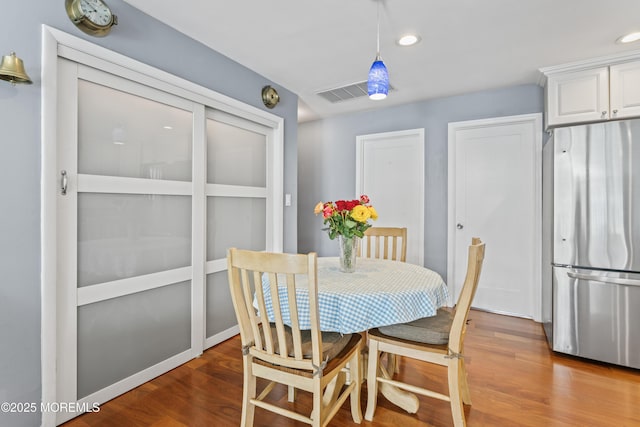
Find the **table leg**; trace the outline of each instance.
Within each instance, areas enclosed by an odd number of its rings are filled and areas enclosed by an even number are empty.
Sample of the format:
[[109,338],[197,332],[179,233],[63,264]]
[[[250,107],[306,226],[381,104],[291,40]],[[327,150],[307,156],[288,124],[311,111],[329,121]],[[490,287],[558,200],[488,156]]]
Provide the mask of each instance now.
[[[419,408],[419,401],[416,395],[386,383],[379,383],[379,390],[388,400],[409,413],[416,413]],[[396,371],[396,357],[388,357],[392,355],[387,354],[387,366],[379,362],[379,374],[385,378],[391,379],[392,373]]]
[[[419,408],[419,401],[416,395],[410,392],[401,389],[390,384],[379,382],[378,388],[385,398],[397,406],[409,413],[416,413]],[[386,366],[381,361],[382,357],[386,353],[379,353],[378,375],[388,379],[392,378],[394,372],[398,372],[398,358],[394,355],[386,354],[387,358]],[[368,352],[366,348],[363,353],[363,359],[364,375],[362,375],[363,381],[366,381],[368,374]]]

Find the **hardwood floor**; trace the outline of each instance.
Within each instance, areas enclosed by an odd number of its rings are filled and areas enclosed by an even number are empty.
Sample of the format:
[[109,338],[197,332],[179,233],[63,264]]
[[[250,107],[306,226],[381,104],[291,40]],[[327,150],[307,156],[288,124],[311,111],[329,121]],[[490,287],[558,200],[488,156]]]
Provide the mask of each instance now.
[[[548,348],[542,327],[533,321],[472,310],[466,340],[467,367],[473,405],[465,409],[468,426],[586,426],[603,427],[640,426],[640,371],[587,361],[553,353]],[[241,408],[242,370],[239,338],[235,337],[208,350],[200,357],[102,405],[100,412],[85,414],[67,423],[64,427],[151,426],[209,426],[222,427],[239,425]],[[420,396],[420,408],[417,414],[407,414],[380,396],[373,422],[362,421],[362,427],[389,426],[453,426],[448,403]],[[401,375],[423,383],[432,382],[439,385],[441,391],[446,393],[446,371],[439,367],[427,367],[416,362],[401,360]],[[305,426],[256,408],[255,427]],[[329,425],[336,426],[353,425],[347,401]],[[308,408],[311,399],[301,391],[294,407]],[[286,403],[286,388],[277,388],[277,399]],[[363,413],[366,406],[366,385],[361,396]]]

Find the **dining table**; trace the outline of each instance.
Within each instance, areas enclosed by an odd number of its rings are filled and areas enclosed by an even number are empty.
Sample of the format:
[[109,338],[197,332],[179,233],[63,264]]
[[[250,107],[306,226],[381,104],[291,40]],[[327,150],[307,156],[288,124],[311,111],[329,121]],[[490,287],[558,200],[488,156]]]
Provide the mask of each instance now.
[[[393,260],[370,258],[358,258],[355,272],[347,273],[340,270],[339,257],[317,257],[317,267],[318,305],[321,330],[339,332],[344,334],[362,332],[372,328],[408,322],[425,317],[435,316],[439,308],[446,305],[448,301],[448,288],[441,276],[436,272],[418,265]],[[309,301],[306,276],[296,277],[296,297],[300,329],[310,329]],[[410,413],[415,413],[419,407],[415,395],[386,384],[381,384],[380,390],[386,398]],[[287,292],[278,292],[284,323],[290,324]],[[265,301],[268,319],[273,320],[273,307],[270,293],[265,291]],[[266,291],[269,286],[268,276],[264,275],[262,284]]]

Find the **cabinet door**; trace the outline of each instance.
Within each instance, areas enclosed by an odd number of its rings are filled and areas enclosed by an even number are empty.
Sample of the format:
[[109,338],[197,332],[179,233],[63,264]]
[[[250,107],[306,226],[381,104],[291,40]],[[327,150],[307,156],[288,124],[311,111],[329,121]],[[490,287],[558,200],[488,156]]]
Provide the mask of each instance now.
[[622,118],[640,116],[640,61],[636,61],[615,65],[610,67],[610,94],[611,118]]
[[554,125],[601,120],[609,118],[609,94],[608,67],[599,68],[574,72],[558,73],[548,77],[547,88],[547,125]]

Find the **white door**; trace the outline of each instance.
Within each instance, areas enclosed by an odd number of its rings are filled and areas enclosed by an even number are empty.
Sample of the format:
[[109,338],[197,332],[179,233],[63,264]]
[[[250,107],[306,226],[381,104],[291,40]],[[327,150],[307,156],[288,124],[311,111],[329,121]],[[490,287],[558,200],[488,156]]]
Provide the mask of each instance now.
[[367,194],[379,215],[379,220],[373,222],[373,226],[400,227],[407,227],[407,262],[419,265],[424,265],[424,129],[411,130],[358,136],[356,143],[356,195]]
[[466,271],[467,249],[472,237],[480,237],[486,244],[486,254],[478,289],[473,303],[474,307],[500,313],[536,318],[540,318],[541,184],[541,114],[535,114],[449,124],[449,224],[448,281],[453,297],[457,299]]

